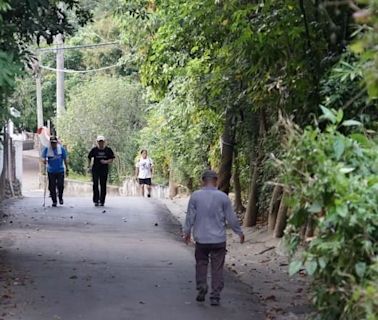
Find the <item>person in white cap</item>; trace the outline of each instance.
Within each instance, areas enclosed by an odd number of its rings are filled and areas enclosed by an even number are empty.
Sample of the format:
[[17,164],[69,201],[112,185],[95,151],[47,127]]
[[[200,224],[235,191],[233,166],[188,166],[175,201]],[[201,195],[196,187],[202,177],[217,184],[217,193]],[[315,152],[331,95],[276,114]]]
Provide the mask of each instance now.
[[[108,175],[109,167],[115,157],[113,152],[111,148],[106,145],[106,141],[104,136],[100,135],[96,138],[97,146],[90,151],[88,155],[88,170],[92,173],[93,183],[93,201],[96,206],[104,206],[105,202],[106,194],[106,187]],[[100,184],[100,191],[99,188],[99,182]]]

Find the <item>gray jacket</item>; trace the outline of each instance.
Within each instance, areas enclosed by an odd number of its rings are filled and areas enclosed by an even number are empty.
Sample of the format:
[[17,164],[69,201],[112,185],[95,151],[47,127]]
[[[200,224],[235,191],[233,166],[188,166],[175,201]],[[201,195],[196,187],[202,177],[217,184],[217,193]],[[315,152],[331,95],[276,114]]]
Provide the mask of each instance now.
[[188,206],[185,224],[183,230],[185,234],[190,234],[193,227],[193,237],[196,242],[205,244],[209,244],[226,242],[226,222],[229,224],[234,232],[239,235],[243,234],[238,220],[233,210],[231,202],[227,195],[214,187],[205,187],[200,190],[194,192],[190,198]]

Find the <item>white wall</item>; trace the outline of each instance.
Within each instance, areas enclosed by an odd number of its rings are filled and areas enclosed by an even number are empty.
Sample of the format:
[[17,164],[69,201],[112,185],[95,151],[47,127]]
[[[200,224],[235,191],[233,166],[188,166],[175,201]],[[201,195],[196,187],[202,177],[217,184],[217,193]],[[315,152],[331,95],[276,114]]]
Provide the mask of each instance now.
[[3,146],[0,142],[0,175],[1,175],[3,167]]
[[15,174],[17,179],[19,180],[22,185],[23,169],[23,141],[21,140],[14,140],[13,142],[15,150],[15,154],[16,170]]

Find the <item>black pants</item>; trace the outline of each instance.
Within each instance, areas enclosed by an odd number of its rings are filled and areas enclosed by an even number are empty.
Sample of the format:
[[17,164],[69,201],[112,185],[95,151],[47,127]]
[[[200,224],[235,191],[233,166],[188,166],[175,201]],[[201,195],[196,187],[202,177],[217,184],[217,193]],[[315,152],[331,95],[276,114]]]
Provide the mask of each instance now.
[[196,243],[195,253],[196,263],[196,280],[197,290],[203,289],[207,290],[207,278],[209,259],[211,264],[211,289],[210,298],[220,299],[220,294],[224,286],[224,282],[223,273],[226,251],[226,243],[208,244],[204,244]]
[[[92,171],[93,185],[93,200],[94,204],[99,202],[103,204],[105,203],[106,193],[106,188],[108,173],[107,171],[98,172],[96,171]],[[99,182],[100,184],[100,191],[99,188]]]
[[53,203],[57,203],[57,189],[58,191],[58,195],[59,199],[63,199],[64,181],[64,172],[60,172],[62,173],[48,173],[49,187],[49,189],[51,197]]

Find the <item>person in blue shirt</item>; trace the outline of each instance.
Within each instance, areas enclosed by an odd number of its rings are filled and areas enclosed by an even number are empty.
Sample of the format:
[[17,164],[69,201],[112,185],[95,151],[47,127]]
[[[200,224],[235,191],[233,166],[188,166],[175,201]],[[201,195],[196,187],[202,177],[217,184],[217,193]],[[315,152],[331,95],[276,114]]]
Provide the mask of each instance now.
[[68,177],[67,152],[64,147],[60,144],[55,136],[50,137],[50,146],[45,148],[42,152],[42,161],[47,165],[47,169],[50,195],[52,199],[52,206],[55,207],[57,206],[57,189],[58,191],[59,204],[63,205],[63,200],[64,180],[65,172]]

